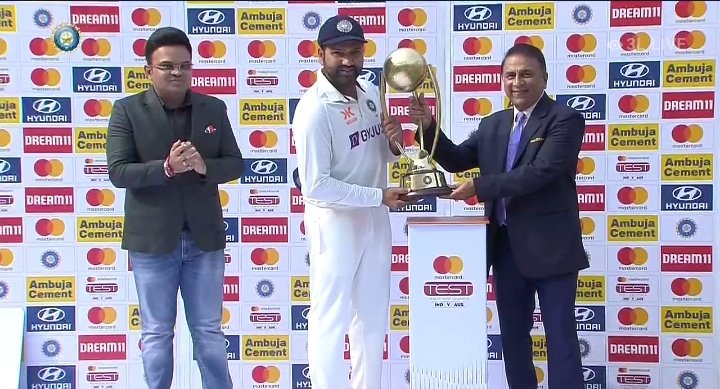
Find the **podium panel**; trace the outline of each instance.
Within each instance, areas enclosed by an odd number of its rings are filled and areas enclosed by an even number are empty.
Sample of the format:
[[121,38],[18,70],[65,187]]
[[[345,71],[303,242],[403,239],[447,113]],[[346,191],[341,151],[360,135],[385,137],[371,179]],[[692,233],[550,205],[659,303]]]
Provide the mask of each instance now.
[[486,235],[487,219],[483,217],[411,217],[407,220],[409,265],[410,355],[411,389],[487,389],[487,354]]

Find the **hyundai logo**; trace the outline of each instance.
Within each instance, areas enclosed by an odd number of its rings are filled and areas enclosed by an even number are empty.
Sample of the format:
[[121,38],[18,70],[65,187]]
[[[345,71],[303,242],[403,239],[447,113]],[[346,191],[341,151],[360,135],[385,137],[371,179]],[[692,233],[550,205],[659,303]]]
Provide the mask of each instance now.
[[359,78],[367,81],[372,83],[373,82],[375,81],[376,77],[375,73],[369,70],[365,69],[363,69],[359,77]]
[[574,96],[567,101],[567,106],[574,109],[581,111],[585,111],[591,109],[596,105],[594,99],[588,96]]
[[198,20],[202,23],[208,25],[216,25],[221,23],[225,20],[225,15],[221,11],[215,10],[209,9],[211,10],[204,10],[198,14]]
[[309,379],[311,378],[310,373],[309,366],[307,366],[302,370],[302,374],[305,378]]
[[224,229],[226,232],[229,228],[229,223],[228,225],[227,221],[223,221],[224,225]]
[[487,338],[487,345],[488,349],[491,348],[491,347],[493,343],[491,339],[492,338]]
[[38,311],[37,315],[38,319],[44,322],[49,323],[55,323],[61,321],[65,318],[65,312],[61,309],[53,307],[47,307],[49,308],[44,308]]
[[39,379],[46,382],[57,382],[64,379],[66,376],[65,370],[57,367],[46,367],[40,370],[39,370],[37,374]]
[[484,21],[488,19],[492,16],[492,11],[488,7],[482,6],[473,6],[465,10],[464,14],[465,18],[471,21],[475,21],[477,22]]
[[303,310],[301,313],[302,317],[307,320],[308,318],[310,308],[309,307],[304,309]]
[[593,319],[595,315],[593,310],[586,307],[576,307],[575,310],[575,316],[577,321],[581,322],[585,322],[589,321]]
[[268,160],[259,160],[252,163],[251,166],[252,171],[258,174],[266,175],[274,173],[278,167],[276,163],[272,161]]
[[229,339],[227,339],[226,337],[225,342],[226,349],[229,348],[230,344]]
[[620,72],[624,77],[629,78],[633,78],[633,79],[645,77],[649,72],[649,67],[644,64],[640,63],[629,63],[621,67]]
[[3,159],[0,159],[0,174],[3,174],[8,172],[11,168],[11,164],[7,161]]
[[109,71],[105,69],[97,68],[93,68],[86,70],[83,74],[84,79],[89,82],[97,84],[107,82],[111,79],[111,75]]
[[61,108],[61,104],[57,100],[53,99],[39,99],[32,104],[32,108],[37,112],[43,114],[52,114],[59,111]]
[[596,373],[592,369],[585,367],[583,367],[583,372],[584,382],[589,382],[595,379],[596,375]]
[[702,192],[700,188],[693,186],[681,186],[673,190],[672,194],[675,199],[682,201],[691,201],[699,199],[702,195]]

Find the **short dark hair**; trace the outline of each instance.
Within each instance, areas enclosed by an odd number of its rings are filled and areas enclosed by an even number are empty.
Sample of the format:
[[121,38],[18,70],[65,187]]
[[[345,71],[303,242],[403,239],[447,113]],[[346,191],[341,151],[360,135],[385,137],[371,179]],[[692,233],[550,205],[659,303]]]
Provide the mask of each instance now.
[[547,74],[547,66],[545,58],[541,50],[533,45],[523,43],[519,43],[510,48],[503,59],[501,64],[501,68],[503,70],[506,59],[511,56],[516,55],[521,55],[527,57],[532,58],[538,61],[543,72]]
[[145,51],[145,56],[147,64],[151,64],[153,53],[159,48],[165,46],[174,46],[178,45],[183,46],[192,54],[192,48],[188,36],[181,30],[174,27],[161,27],[152,33],[146,42]]

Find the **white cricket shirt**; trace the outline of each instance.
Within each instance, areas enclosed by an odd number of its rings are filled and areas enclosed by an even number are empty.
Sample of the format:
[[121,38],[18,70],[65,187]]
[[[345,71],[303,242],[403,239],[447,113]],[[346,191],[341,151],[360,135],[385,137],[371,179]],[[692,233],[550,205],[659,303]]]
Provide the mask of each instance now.
[[330,83],[321,71],[316,70],[317,82],[300,98],[294,114],[292,128],[295,141],[299,175],[304,202],[321,207],[366,207],[381,206],[383,197],[383,190],[387,187],[388,163],[398,159],[391,151],[388,138],[384,134],[381,119],[379,89],[372,83],[359,79],[357,89],[358,100],[343,95]]

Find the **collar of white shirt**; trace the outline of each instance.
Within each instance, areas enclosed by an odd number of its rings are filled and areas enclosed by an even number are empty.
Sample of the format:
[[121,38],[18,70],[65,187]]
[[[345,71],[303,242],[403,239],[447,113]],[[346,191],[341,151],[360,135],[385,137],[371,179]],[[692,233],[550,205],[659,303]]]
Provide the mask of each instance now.
[[[523,111],[526,117],[526,123],[528,119],[529,119],[532,112],[540,100],[544,95],[544,92],[540,97],[535,103],[525,110]],[[513,111],[513,125],[517,123],[518,118],[518,114],[520,111],[516,108],[514,106]]]
[[[349,102],[354,100],[338,91],[335,87],[325,76],[321,68],[316,71],[317,80],[316,83],[320,92],[321,97],[325,96],[328,100],[338,102]],[[357,81],[356,84],[358,90],[358,94],[366,92]]]

